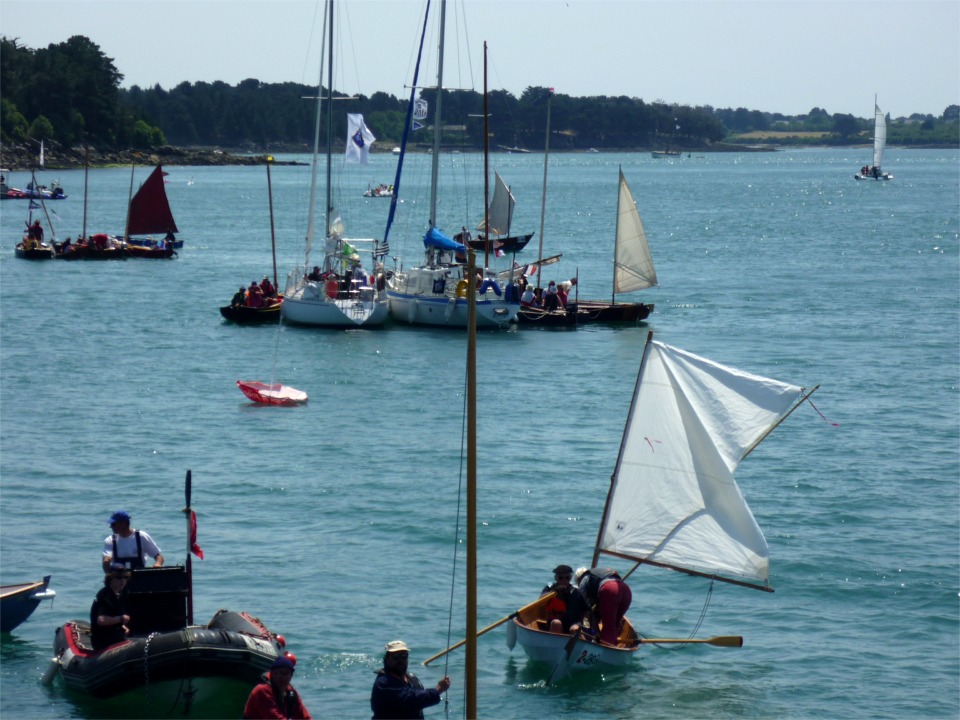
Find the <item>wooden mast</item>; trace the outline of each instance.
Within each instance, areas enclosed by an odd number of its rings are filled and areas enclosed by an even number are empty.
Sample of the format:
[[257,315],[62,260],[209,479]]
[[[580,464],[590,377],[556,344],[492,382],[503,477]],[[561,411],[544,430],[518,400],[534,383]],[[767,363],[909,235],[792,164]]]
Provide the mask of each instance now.
[[465,708],[467,720],[475,720],[477,716],[476,682],[477,622],[477,527],[476,523],[477,507],[477,475],[476,370],[476,292],[475,253],[468,248],[468,319],[467,374],[467,572],[465,686]]

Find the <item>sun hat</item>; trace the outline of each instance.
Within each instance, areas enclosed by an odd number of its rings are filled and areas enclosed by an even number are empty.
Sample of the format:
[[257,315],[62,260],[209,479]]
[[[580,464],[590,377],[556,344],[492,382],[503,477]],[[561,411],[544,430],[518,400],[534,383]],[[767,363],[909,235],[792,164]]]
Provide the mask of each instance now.
[[405,642],[398,640],[393,641],[389,642],[385,645],[385,650],[387,653],[402,652],[409,652],[409,649]]

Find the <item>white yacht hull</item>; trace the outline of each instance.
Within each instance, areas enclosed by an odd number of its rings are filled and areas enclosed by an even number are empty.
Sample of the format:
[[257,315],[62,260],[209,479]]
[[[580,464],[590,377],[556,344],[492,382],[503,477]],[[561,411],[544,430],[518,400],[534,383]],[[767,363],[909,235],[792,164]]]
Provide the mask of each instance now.
[[[468,319],[468,304],[466,299],[459,297],[418,295],[387,291],[391,318],[401,323],[426,326],[466,328]],[[499,299],[491,301],[477,298],[477,328],[505,327],[516,318],[520,305],[509,304]]]
[[386,299],[379,298],[375,290],[363,290],[348,297],[329,297],[320,283],[308,283],[290,295],[285,296],[281,309],[282,318],[289,323],[334,328],[367,328],[381,326],[388,318],[388,305]]

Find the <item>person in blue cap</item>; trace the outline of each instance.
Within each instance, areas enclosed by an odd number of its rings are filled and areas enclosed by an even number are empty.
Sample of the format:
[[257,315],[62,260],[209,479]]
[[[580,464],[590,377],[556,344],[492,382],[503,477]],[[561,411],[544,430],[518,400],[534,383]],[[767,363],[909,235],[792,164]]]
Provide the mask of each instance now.
[[160,567],[165,563],[159,547],[146,531],[132,529],[130,524],[131,520],[129,513],[123,509],[115,511],[107,521],[113,533],[105,538],[102,559],[103,571],[109,572],[113,569],[139,570],[146,567],[146,562],[152,558],[154,562],[153,567]]
[[283,656],[276,659],[262,681],[251,692],[247,700],[242,717],[246,720],[283,719],[310,720],[311,716],[303,704],[297,692],[290,683],[295,669],[295,662],[291,657]]

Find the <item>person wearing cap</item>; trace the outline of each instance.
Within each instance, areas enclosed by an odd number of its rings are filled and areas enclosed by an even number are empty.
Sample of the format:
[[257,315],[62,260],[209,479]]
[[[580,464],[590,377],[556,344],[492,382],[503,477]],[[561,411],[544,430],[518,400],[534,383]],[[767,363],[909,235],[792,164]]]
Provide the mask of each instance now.
[[549,623],[549,631],[556,633],[573,633],[577,632],[588,608],[586,603],[578,588],[572,585],[573,570],[570,566],[562,564],[553,569],[554,581],[553,585],[545,585],[541,593],[541,597],[550,593],[554,594],[547,602],[544,609],[544,614]]
[[290,719],[303,720],[310,720],[311,716],[291,683],[296,664],[288,657],[282,656],[275,660],[261,682],[252,690],[247,700],[242,717],[246,720],[286,720]]
[[373,720],[424,720],[423,709],[440,703],[442,693],[447,691],[451,684],[449,677],[442,678],[435,688],[425,689],[417,677],[407,672],[409,653],[409,647],[402,641],[397,640],[386,643],[382,669],[378,670],[371,694],[371,708],[373,712]]
[[598,615],[601,624],[600,641],[615,646],[625,615],[632,601],[632,592],[629,587],[613,569],[596,567],[596,568],[581,568],[576,571],[575,579],[580,591],[590,608]]
[[231,307],[240,307],[246,305],[246,287],[241,286],[238,291],[233,297],[231,301]]
[[130,616],[127,611],[127,598],[126,587],[129,574],[120,564],[110,568],[104,579],[104,586],[97,594],[92,604],[90,612],[91,640],[94,650],[98,651],[124,640],[129,632]]
[[124,510],[116,510],[107,521],[113,533],[105,538],[102,560],[104,572],[109,572],[113,563],[129,570],[138,570],[146,567],[146,561],[152,558],[154,562],[153,567],[163,566],[164,560],[160,548],[147,532],[130,528],[130,514]]

